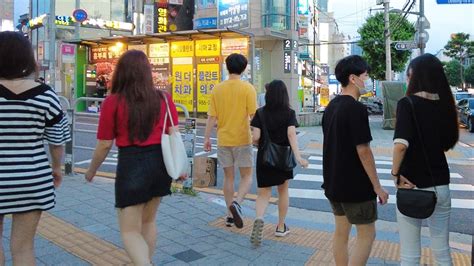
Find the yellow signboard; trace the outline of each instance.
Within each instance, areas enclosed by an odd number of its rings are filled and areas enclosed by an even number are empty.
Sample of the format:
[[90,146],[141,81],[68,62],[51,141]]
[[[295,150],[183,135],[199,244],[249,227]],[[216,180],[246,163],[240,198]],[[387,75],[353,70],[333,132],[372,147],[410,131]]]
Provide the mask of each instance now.
[[218,39],[210,39],[206,40],[196,40],[195,43],[195,52],[196,56],[220,56],[221,47],[220,44],[220,40]]
[[176,42],[171,42],[171,57],[193,57],[194,55],[194,45],[193,41],[178,41]]
[[189,110],[187,111],[193,111],[193,68],[192,64],[185,64],[179,65],[173,64],[172,71],[173,78],[172,79],[172,90],[173,100],[175,103],[182,104]]
[[320,105],[323,106],[327,106],[329,103],[329,88],[322,87],[320,90]]
[[219,64],[197,64],[197,83],[198,93],[197,91],[198,97],[198,112],[207,112],[209,107],[212,92],[215,86],[219,83],[220,77],[220,73]]

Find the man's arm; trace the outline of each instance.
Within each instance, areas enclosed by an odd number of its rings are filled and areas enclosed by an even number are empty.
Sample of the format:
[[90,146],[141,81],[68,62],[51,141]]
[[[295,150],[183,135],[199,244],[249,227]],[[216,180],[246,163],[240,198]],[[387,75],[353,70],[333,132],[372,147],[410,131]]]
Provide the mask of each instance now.
[[210,152],[212,148],[210,137],[213,129],[216,123],[217,119],[215,116],[211,116],[209,115],[207,120],[205,132],[204,141],[204,149],[206,152]]
[[385,204],[388,199],[388,194],[382,187],[376,172],[375,160],[372,152],[369,143],[364,143],[366,144],[361,144],[356,146],[357,152],[363,166],[372,184],[374,191],[378,196],[381,204]]

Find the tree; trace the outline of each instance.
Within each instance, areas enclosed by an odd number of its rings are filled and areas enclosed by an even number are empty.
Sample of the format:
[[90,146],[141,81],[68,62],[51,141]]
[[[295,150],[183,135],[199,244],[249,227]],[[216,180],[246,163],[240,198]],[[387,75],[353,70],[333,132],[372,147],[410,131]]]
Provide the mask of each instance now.
[[465,82],[471,85],[472,88],[474,85],[474,64],[472,64],[468,67],[467,67],[464,73]]
[[[462,33],[456,33],[451,35],[451,38],[445,46],[444,48],[445,50],[444,54],[458,61],[464,66],[465,59],[470,58],[474,58],[474,41],[469,41],[470,34]],[[463,83],[464,85],[464,69],[462,67],[459,73],[461,81],[461,85],[460,87],[464,88]]]
[[444,47],[445,51],[444,53],[445,55],[457,60],[463,65],[466,58],[474,58],[474,41],[469,41],[470,34],[462,33],[451,34],[451,38],[448,42]]
[[[365,23],[358,29],[361,39],[358,43],[363,50],[363,56],[372,68],[370,74],[372,78],[379,80],[384,80],[386,67],[385,58],[384,23],[384,14],[380,12],[368,18]],[[400,41],[409,40],[413,40],[415,29],[413,24],[399,14],[390,13],[390,24],[391,40]],[[392,71],[399,72],[403,71],[411,53],[411,51],[399,51],[394,49],[394,45],[392,45],[391,54]]]
[[444,64],[445,71],[448,81],[451,86],[461,87],[462,83],[462,80],[460,74],[462,66],[461,65],[459,61],[455,60],[451,60],[451,61]]

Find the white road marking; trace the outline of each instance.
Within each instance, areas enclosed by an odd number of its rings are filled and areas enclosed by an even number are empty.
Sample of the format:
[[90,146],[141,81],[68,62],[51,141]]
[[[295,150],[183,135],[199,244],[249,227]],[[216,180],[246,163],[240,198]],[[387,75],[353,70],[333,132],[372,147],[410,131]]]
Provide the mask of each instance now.
[[[323,182],[323,177],[324,176],[320,175],[302,174],[298,174],[294,176],[293,180],[303,181],[318,182]],[[474,186],[469,184],[450,184],[450,190],[455,191],[463,191],[474,192]],[[385,179],[380,179],[380,182],[382,186],[391,187],[395,187],[394,181]]]
[[[293,198],[314,199],[327,199],[322,190],[300,189],[293,188],[289,188],[289,197]],[[453,199],[451,200],[452,208],[467,209],[474,209],[474,200],[466,199]],[[389,195],[389,198],[388,203],[391,204],[395,204],[396,202],[396,195]]]

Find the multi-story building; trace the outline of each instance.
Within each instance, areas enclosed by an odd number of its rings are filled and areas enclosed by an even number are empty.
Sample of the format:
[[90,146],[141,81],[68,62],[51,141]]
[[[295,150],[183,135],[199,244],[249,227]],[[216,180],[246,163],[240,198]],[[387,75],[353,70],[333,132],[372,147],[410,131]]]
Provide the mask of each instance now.
[[[132,21],[131,9],[129,0],[111,0],[77,1],[80,9],[85,11],[86,20],[83,22],[76,28],[76,20],[73,15],[76,8],[76,1],[66,0],[56,0],[55,3],[55,57],[50,56],[50,39],[48,33],[49,26],[48,21],[50,10],[50,0],[30,0],[29,4],[30,10],[29,19],[30,37],[40,69],[39,75],[45,78],[47,82],[53,85],[57,92],[66,96],[71,96],[71,91],[74,86],[75,56],[75,46],[67,43],[69,41],[75,39],[91,39],[101,37],[107,37],[119,35],[131,35],[134,28]],[[55,68],[55,82],[50,81],[51,74],[50,67],[52,63],[50,58],[55,58],[56,63]]]
[[239,0],[228,1],[206,0],[197,0],[194,22],[194,29],[209,28],[225,28],[247,34],[253,38],[250,57],[254,57],[258,63],[251,72],[254,76],[253,80],[258,92],[263,92],[264,84],[276,78],[283,80],[288,86],[292,106],[299,110],[303,102],[303,95],[302,90],[304,82],[300,76],[311,75],[312,71],[306,61],[310,60],[309,51],[312,47],[307,45],[310,41],[310,21],[312,15],[309,11],[312,0],[265,0],[261,1]]
[[13,31],[14,29],[14,0],[0,0],[0,31]]

